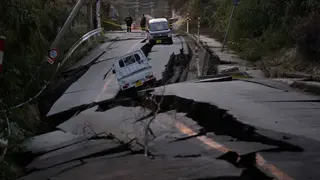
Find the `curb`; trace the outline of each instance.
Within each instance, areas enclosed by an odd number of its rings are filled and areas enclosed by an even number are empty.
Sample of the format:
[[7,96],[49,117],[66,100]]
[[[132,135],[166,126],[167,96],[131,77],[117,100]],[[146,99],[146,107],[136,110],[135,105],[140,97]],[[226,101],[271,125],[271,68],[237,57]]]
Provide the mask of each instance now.
[[315,93],[313,94],[320,95],[320,83],[316,84],[316,82],[308,81],[296,81],[290,86],[292,87],[300,89],[306,92]]
[[186,34],[196,42],[197,46],[205,50],[205,56],[203,61],[204,61],[202,69],[202,74],[203,76],[208,75],[212,75],[212,73],[208,72],[211,67],[211,69],[213,68],[215,73],[216,71],[217,73],[217,65],[221,64],[221,60],[219,56],[206,45],[201,41],[197,41],[199,40],[194,36],[192,34],[184,33]]
[[306,78],[311,80],[312,76],[307,74],[295,72],[283,72],[282,75],[283,77],[294,78]]
[[[188,74],[186,79],[190,78],[189,77],[189,74],[192,62],[195,62],[195,59],[196,51],[194,47],[198,47],[200,50],[199,49],[198,54],[200,61],[204,61],[203,62],[202,68],[201,66],[200,69],[201,74],[203,74],[203,71],[205,62],[205,58],[201,58],[201,51],[206,50],[206,49],[202,47],[192,35],[184,32],[180,32],[181,36],[185,36],[186,43],[188,47],[189,52],[189,56],[188,54],[190,60],[187,67],[188,69],[187,75]],[[188,42],[187,40],[188,38]]]
[[[316,76],[315,76],[308,74],[297,72],[282,72],[284,73],[279,73],[282,77],[293,78],[303,78],[307,80],[313,81],[320,82],[320,75]],[[214,51],[213,51],[205,45],[195,37],[192,34],[183,32],[182,33],[193,39],[199,47],[203,48],[210,54],[215,56],[220,59],[219,60],[220,64],[232,64],[232,62],[228,61],[224,61],[222,60],[216,55]],[[262,60],[255,64],[263,71],[263,73],[268,77],[272,76],[271,75],[271,70],[266,65],[266,63]],[[309,89],[310,87],[306,88]],[[301,85],[300,83],[299,85]],[[313,89],[312,87],[311,89]]]
[[[291,72],[287,71],[283,72],[276,71],[277,76],[280,76],[286,78],[301,78],[312,81],[320,82],[320,75],[316,75],[316,76],[299,72]],[[262,59],[260,62],[259,60],[256,64],[264,73],[267,77],[270,77],[272,73],[270,69],[266,65],[264,61]]]
[[206,49],[202,43],[198,41],[199,40],[189,33],[183,32],[181,32],[179,31],[178,33],[180,33],[184,35],[189,37],[190,38],[194,41],[196,42],[197,46],[201,48]]
[[284,77],[293,78],[305,78],[311,80],[309,81],[313,81],[320,82],[320,76],[318,75],[319,76],[315,76],[308,74],[307,74],[296,72],[285,72],[282,74]]
[[264,61],[265,60],[261,60],[259,61],[253,64],[255,64],[260,70],[261,68],[261,70],[264,74],[266,77],[270,78],[271,76],[271,71],[270,70],[266,65]]

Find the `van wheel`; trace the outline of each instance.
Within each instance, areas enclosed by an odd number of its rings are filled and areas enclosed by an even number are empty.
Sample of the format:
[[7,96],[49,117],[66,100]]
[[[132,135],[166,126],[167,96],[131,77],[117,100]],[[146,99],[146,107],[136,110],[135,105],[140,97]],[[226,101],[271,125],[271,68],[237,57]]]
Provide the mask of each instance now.
[[129,97],[133,97],[137,96],[137,90],[134,88],[129,88],[131,89],[123,90],[122,94],[124,95],[122,96]]
[[157,86],[157,81],[155,77],[152,81],[152,86],[155,87]]
[[169,40],[169,44],[173,44],[173,39],[171,37]]
[[149,44],[153,46],[153,45],[157,44],[155,42],[157,41],[153,40],[149,40]]
[[145,89],[153,88],[157,86],[157,83],[156,79],[152,79],[154,80],[149,81],[147,84]]

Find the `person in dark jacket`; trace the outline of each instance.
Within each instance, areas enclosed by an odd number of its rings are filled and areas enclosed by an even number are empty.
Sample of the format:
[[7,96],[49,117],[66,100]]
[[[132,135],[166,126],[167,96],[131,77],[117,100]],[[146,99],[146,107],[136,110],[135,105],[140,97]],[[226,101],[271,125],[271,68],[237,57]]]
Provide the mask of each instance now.
[[143,35],[146,30],[146,21],[147,21],[145,16],[143,13],[140,23],[140,25]]
[[127,32],[131,32],[131,28],[133,21],[132,17],[129,15],[129,16],[125,18],[125,20],[127,27]]

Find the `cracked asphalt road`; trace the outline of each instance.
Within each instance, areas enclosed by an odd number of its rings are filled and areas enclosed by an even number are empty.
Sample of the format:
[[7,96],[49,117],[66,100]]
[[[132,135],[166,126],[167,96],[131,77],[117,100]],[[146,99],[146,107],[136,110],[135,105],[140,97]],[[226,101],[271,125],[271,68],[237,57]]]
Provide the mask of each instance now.
[[[119,88],[115,75],[111,73],[108,73],[113,66],[114,58],[122,56],[128,53],[142,48],[146,43],[142,41],[147,37],[138,33],[129,34],[125,33],[112,33],[111,39],[117,38],[117,40],[112,42],[107,42],[96,49],[90,54],[84,58],[76,65],[75,68],[83,65],[88,64],[92,61],[93,57],[98,56],[101,52],[106,51],[104,55],[97,60],[97,64],[92,65],[86,73],[77,81],[71,85],[53,106],[48,113],[47,116],[66,111],[72,108],[91,103],[104,101],[112,99],[117,95]],[[158,80],[161,79],[165,66],[169,60],[172,53],[179,53],[179,50],[183,47],[187,49],[187,47],[183,39],[177,37],[173,37],[174,43],[173,45],[158,45],[154,47],[153,52],[150,53],[151,64]],[[91,54],[93,53],[97,54],[95,56]]]
[[[209,179],[233,180],[278,179],[284,180],[299,179],[319,179],[320,175],[317,170],[319,166],[318,159],[320,150],[318,125],[320,102],[318,97],[297,92],[271,82],[239,81],[214,82],[200,83],[195,81],[169,85],[156,88],[152,93],[157,103],[162,98],[161,111],[154,116],[154,107],[128,99],[123,99],[118,102],[114,99],[119,90],[116,80],[112,74],[106,74],[112,66],[112,58],[119,56],[142,47],[144,36],[137,33],[128,34],[119,32],[109,35],[118,39],[105,44],[92,52],[98,54],[108,48],[107,52],[77,81],[70,86],[63,95],[54,105],[48,114],[66,113],[72,108],[92,104],[57,126],[57,131],[35,137],[27,144],[27,150],[40,154],[26,167],[27,174],[19,179],[24,180],[34,180],[49,179],[53,180],[74,179],[173,179],[188,179],[192,180]],[[178,53],[181,47],[187,48],[185,41],[181,37],[174,36],[174,45],[155,45],[149,55],[150,61],[158,79],[162,79],[162,73],[172,53]],[[149,158],[143,154],[145,138],[144,132],[147,122],[153,119],[149,131]],[[91,54],[74,67],[88,64],[95,55]]]

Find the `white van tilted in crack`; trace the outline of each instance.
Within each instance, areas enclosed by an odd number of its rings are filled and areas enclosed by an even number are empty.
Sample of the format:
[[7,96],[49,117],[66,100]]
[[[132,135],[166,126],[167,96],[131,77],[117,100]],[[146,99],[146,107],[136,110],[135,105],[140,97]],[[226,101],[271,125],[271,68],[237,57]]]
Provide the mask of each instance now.
[[121,88],[121,90],[128,90],[132,88],[138,88],[149,84],[152,85],[156,82],[156,79],[154,73],[150,64],[149,63],[148,59],[145,55],[142,50],[137,50],[115,60],[113,72],[116,76],[119,84]]

